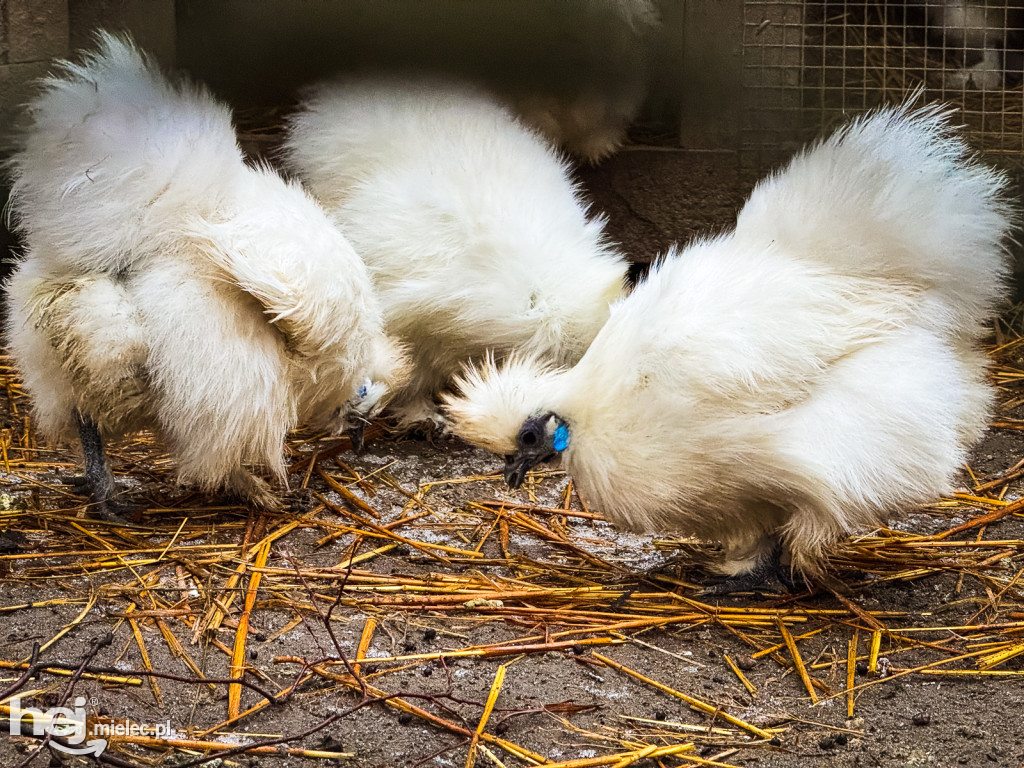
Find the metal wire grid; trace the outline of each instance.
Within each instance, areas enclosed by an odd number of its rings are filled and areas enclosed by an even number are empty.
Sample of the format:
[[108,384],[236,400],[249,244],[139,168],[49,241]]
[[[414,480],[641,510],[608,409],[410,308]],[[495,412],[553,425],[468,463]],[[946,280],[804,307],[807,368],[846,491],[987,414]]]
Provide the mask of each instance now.
[[1024,42],[1024,4],[927,0],[916,2],[880,2],[876,0],[743,0],[743,60],[745,108],[741,134],[741,163],[747,167],[766,168],[780,161],[809,138],[827,131],[847,116],[884,103],[898,102],[920,85],[924,85],[926,101],[945,101],[958,107],[972,144],[991,158],[1017,170],[1024,168],[1024,98],[1021,85]]

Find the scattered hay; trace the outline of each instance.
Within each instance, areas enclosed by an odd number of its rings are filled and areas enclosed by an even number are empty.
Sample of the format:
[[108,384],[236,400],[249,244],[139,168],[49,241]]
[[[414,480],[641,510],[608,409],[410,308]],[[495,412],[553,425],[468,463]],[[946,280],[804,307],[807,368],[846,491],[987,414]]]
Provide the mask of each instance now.
[[[686,574],[637,576],[635,563],[623,565],[620,535],[600,520],[559,472],[536,473],[525,497],[506,498],[497,473],[404,483],[390,473],[391,459],[362,474],[339,457],[346,444],[299,432],[290,439],[293,511],[262,515],[175,487],[170,464],[150,435],[139,435],[113,452],[120,479],[146,507],[135,522],[121,525],[94,519],[57,478],[75,467],[72,457],[36,440],[17,374],[5,357],[0,368],[8,415],[0,439],[6,490],[0,500],[0,585],[59,586],[60,598],[0,606],[0,616],[58,606],[79,608],[77,616],[27,657],[0,660],[0,711],[9,713],[10,696],[71,689],[79,678],[121,690],[149,685],[151,700],[161,707],[166,680],[221,694],[222,722],[158,737],[147,733],[111,737],[105,757],[120,765],[147,765],[160,755],[178,754],[182,765],[196,765],[208,756],[284,753],[312,760],[344,760],[353,753],[302,742],[364,707],[380,704],[462,739],[437,753],[465,748],[465,765],[627,766],[646,757],[661,766],[724,765],[736,754],[771,748],[805,727],[806,704],[841,699],[850,719],[860,711],[860,694],[902,677],[991,680],[1023,677],[1024,644],[1024,541],[1002,533],[1021,529],[1024,501],[1015,497],[1024,459],[983,477],[973,471],[971,489],[922,509],[912,531],[886,527],[852,539],[832,559],[831,571],[854,590],[850,595],[816,591],[714,604],[696,598]],[[559,742],[597,750],[595,756],[560,761],[503,737],[499,725],[520,711],[501,706],[509,686],[505,671],[536,654],[561,654],[575,662],[580,675],[617,675],[690,706],[689,723],[641,713],[623,716],[617,728],[574,723],[594,705],[550,701],[537,709],[561,730]],[[763,696],[766,674],[751,675],[754,663],[774,665],[773,677],[794,675],[793,707],[770,722],[743,714],[743,707],[665,684],[664,667],[632,669],[620,653],[630,646],[670,653],[649,642],[651,630],[692,631],[701,627],[742,642],[749,656],[720,655],[709,662],[740,683],[750,706]],[[476,713],[466,721],[452,714],[444,692],[414,692],[394,680],[397,673],[456,663],[488,664],[499,659],[486,701],[462,702]],[[914,583],[940,573],[953,574],[973,614],[939,604],[918,612],[864,607],[862,597],[894,582]],[[138,648],[142,669],[113,668],[52,657],[46,650],[64,635],[77,636],[98,623]],[[301,733],[256,737],[242,731],[258,711],[339,698],[348,706]],[[410,617],[447,640],[439,651],[367,655],[394,617]],[[1001,328],[993,376],[1010,408],[1024,399],[1021,337]],[[313,625],[325,628],[331,640],[320,650],[255,658],[253,648]],[[513,628],[514,639],[480,645],[467,644],[459,628],[467,621]],[[266,610],[287,617],[275,636],[255,639],[252,620]],[[175,674],[149,663],[155,645],[182,663]],[[698,545],[668,539],[648,542],[648,556],[671,550]],[[1023,424],[1002,409],[995,427],[1015,436]],[[363,627],[353,642],[334,635],[339,621]],[[405,566],[386,572],[374,569],[384,556]],[[91,712],[89,725],[127,721]],[[223,678],[208,674],[211,657],[229,672]],[[29,690],[29,671],[52,682]],[[308,543],[299,555],[292,540],[304,534]],[[967,598],[972,581],[985,599]],[[454,489],[461,495],[454,503],[442,493]],[[858,730],[813,724],[846,734]]]

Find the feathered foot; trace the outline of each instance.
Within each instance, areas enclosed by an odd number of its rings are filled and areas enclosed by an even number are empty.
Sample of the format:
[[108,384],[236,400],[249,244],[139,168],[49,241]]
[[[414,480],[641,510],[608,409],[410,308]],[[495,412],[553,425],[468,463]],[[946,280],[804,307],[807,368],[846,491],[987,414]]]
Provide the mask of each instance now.
[[430,398],[420,398],[392,407],[390,411],[392,416],[396,419],[398,429],[407,433],[424,436],[428,438],[435,436],[446,436],[450,430],[448,423],[437,404]]
[[77,492],[90,496],[93,502],[93,509],[102,519],[113,522],[122,522],[139,507],[117,499],[118,491],[98,427],[92,420],[76,411],[75,416],[77,423],[85,461],[85,475],[76,476],[66,481],[75,488]]
[[231,495],[238,498],[247,504],[267,512],[278,512],[282,510],[282,504],[281,500],[268,483],[240,467],[231,473],[224,483],[224,490]]

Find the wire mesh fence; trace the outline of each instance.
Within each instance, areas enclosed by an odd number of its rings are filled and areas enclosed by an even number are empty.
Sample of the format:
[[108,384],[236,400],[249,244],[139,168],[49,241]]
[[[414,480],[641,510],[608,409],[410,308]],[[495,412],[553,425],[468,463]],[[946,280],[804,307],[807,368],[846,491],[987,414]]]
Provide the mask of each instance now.
[[846,115],[885,103],[897,102],[921,86],[927,101],[942,100],[958,107],[972,144],[992,159],[1018,170],[1024,167],[1024,72],[1024,2],[1003,3],[968,0],[920,0],[884,3],[878,0],[745,0],[743,10],[743,61],[747,111],[740,135],[743,165],[765,167],[786,156],[803,141],[834,126]]

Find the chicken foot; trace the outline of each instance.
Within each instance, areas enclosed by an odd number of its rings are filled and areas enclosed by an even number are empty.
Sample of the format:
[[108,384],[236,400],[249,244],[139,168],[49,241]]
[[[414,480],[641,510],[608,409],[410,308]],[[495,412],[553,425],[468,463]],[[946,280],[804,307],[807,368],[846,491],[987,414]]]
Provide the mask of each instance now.
[[70,483],[79,491],[88,494],[92,499],[96,511],[101,518],[113,522],[123,522],[126,514],[135,508],[131,505],[116,499],[118,492],[116,484],[98,427],[93,421],[76,410],[75,415],[85,462],[85,474],[70,479]]
[[698,593],[702,596],[720,596],[740,592],[751,592],[760,593],[768,591],[777,582],[787,591],[792,592],[799,591],[790,570],[782,561],[783,548],[779,542],[766,555],[758,559],[754,567],[746,571],[722,578],[706,586]]

